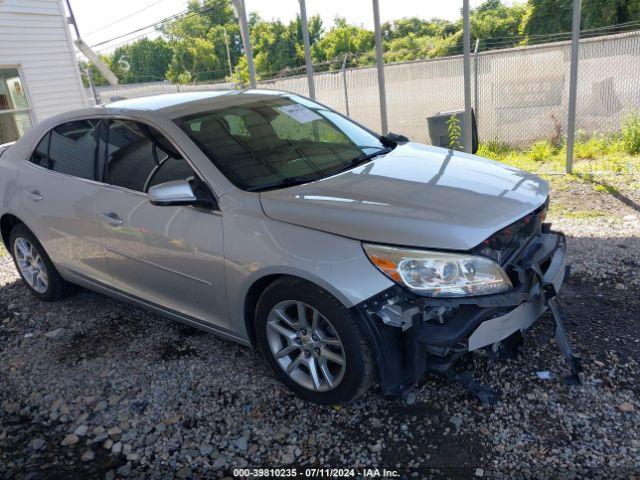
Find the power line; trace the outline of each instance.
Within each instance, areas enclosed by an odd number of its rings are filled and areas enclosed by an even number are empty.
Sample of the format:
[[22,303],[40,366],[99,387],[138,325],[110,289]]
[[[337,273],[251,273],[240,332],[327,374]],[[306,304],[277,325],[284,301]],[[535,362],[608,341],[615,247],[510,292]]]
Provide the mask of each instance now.
[[130,35],[155,27],[174,20],[183,20],[209,12],[220,7],[216,5],[217,6],[210,6],[198,11],[191,11],[187,9],[183,11],[167,17],[143,27],[138,28],[129,32],[95,44],[90,46],[95,47],[100,46]]
[[108,45],[98,49],[95,49],[95,51],[100,52],[114,48],[114,49],[122,45],[124,45],[132,42],[143,37],[147,36],[153,32],[149,31],[149,32],[145,31],[145,32],[112,45]]
[[85,37],[94,34],[112,26],[122,21],[130,18],[166,0],[156,0],[156,1],[148,5],[141,9],[131,13],[114,21],[95,30],[85,35]]
[[144,27],[141,27],[127,33],[119,35],[110,39],[91,45],[92,48],[100,46],[130,35],[149,29],[166,22],[175,19],[179,18],[180,16],[184,16],[184,18],[187,18],[185,14],[189,11],[187,10],[179,13],[165,18],[161,20],[148,25]]

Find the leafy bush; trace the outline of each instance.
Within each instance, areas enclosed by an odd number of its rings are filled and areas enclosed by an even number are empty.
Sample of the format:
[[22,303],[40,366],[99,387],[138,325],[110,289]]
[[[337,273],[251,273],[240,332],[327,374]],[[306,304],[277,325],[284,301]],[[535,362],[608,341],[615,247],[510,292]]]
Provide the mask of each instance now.
[[546,140],[542,140],[532,144],[530,148],[526,152],[526,157],[531,160],[539,162],[548,160],[552,157],[557,154],[557,149]]
[[592,160],[600,156],[603,156],[611,153],[611,148],[613,144],[612,140],[602,135],[595,135],[591,137],[582,136],[578,138],[574,145],[574,155],[576,158]]
[[462,131],[461,122],[453,113],[446,123],[450,142],[449,143],[450,148],[459,150],[461,149],[461,145],[459,141],[462,136]]
[[515,151],[512,147],[505,143],[496,141],[491,141],[479,144],[477,155],[494,160],[499,161],[514,153]]
[[621,137],[623,146],[626,152],[632,155],[640,154],[640,112],[635,112],[628,115],[623,121],[621,131]]

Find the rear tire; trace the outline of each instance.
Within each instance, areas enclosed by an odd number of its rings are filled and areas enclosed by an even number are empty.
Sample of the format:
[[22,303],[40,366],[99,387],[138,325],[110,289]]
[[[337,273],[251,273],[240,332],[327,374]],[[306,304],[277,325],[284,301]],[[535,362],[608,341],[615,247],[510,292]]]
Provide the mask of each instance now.
[[300,279],[284,278],[276,281],[266,288],[258,302],[255,314],[255,332],[260,349],[278,378],[301,398],[320,404],[333,404],[351,401],[364,393],[370,386],[374,377],[374,363],[369,344],[354,314],[329,293],[312,283]]
[[24,283],[34,296],[43,301],[57,301],[69,295],[73,290],[72,286],[61,277],[44,249],[33,233],[23,224],[18,224],[11,230],[9,246],[16,267]]

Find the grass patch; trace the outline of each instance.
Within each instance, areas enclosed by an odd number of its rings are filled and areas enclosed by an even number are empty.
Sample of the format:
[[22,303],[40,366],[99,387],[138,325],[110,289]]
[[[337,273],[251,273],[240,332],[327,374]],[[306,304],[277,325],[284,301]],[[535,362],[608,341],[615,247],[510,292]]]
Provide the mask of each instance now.
[[[583,134],[578,134],[574,149],[573,175],[557,175],[565,173],[566,153],[566,145],[556,146],[545,140],[536,142],[527,148],[516,148],[497,142],[487,142],[479,146],[478,155],[544,176],[549,176],[552,182],[565,187],[580,179],[593,184],[596,191],[609,193],[608,188],[597,184],[616,183],[630,184],[640,178],[640,155],[628,154],[622,134],[609,136],[597,135],[589,137]],[[640,143],[640,113],[638,119],[638,140]],[[600,183],[596,178],[605,180]],[[554,178],[562,176],[562,180]]]
[[0,257],[3,257],[8,255],[8,253],[5,248],[3,243],[1,241],[0,243]]
[[607,215],[606,212],[599,210],[572,210],[561,204],[556,204],[552,203],[550,206],[550,215],[557,217],[580,220],[588,220],[605,217]]
[[[595,135],[590,137],[578,133],[574,151],[573,174],[565,175],[566,145],[554,146],[548,141],[537,142],[527,148],[515,148],[498,142],[490,142],[479,145],[478,155],[527,171],[534,173],[547,181],[554,192],[570,196],[577,192],[590,189],[598,194],[610,196],[636,210],[640,209],[634,193],[640,190],[640,155],[630,155],[627,151],[622,134],[605,136]],[[556,205],[555,210],[552,203],[551,213],[560,217],[585,220],[599,218],[610,215],[601,211],[575,209],[571,210]],[[640,113],[638,119],[638,130],[640,133]]]
[[546,161],[556,156],[559,150],[549,142],[545,140],[539,141],[532,144],[529,149],[524,152],[526,158],[534,162],[541,162]]
[[640,154],[640,112],[635,112],[630,114],[623,120],[621,130],[621,139],[622,145],[627,153],[634,155]]

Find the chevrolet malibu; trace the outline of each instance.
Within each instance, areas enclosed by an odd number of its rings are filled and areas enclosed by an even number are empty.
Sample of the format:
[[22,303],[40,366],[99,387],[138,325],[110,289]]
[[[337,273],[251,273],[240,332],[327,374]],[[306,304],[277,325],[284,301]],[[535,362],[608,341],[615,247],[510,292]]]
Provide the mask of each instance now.
[[451,373],[456,359],[470,351],[497,347],[516,337],[549,309],[556,320],[556,336],[568,359],[572,359],[555,296],[566,275],[564,237],[543,223],[548,203],[548,186],[534,175],[468,154],[414,143],[399,135],[381,136],[326,107],[298,95],[276,91],[248,90],[220,92],[194,92],[118,101],[106,106],[70,112],[43,121],[14,144],[0,148],[0,223],[2,238],[27,288],[42,302],[63,299],[77,285],[132,303],[240,343],[258,347],[277,377],[300,397],[323,404],[348,401],[364,393],[375,380],[385,394],[403,394],[428,371]]

